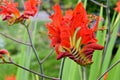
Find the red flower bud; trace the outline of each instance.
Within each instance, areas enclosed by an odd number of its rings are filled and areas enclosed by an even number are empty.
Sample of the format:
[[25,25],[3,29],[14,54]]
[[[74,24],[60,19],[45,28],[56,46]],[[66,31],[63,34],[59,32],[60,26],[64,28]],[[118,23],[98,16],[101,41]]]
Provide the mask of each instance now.
[[9,52],[5,49],[1,49],[0,52],[0,59],[2,56],[3,55],[7,54],[8,56]]

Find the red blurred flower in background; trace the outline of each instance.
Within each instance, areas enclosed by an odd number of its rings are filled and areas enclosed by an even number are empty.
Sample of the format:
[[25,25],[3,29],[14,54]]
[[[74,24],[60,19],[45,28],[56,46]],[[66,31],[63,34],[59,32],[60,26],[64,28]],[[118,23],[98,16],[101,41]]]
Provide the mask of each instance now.
[[54,47],[55,47],[57,54],[57,59],[60,59],[64,57],[68,57],[70,58],[79,64],[84,65],[91,64],[92,62],[92,57],[94,50],[102,50],[103,48],[104,47],[98,44],[97,43],[97,39],[95,37],[94,32],[96,32],[98,26],[99,18],[98,16],[95,24],[93,28],[88,28],[89,21],[88,16],[82,4],[83,3],[79,3],[73,11],[71,10],[69,10],[65,12],[65,16],[62,16],[62,12],[59,5],[52,6],[55,11],[55,13],[51,16],[50,17],[52,20],[52,22],[51,22],[46,25],[48,29],[49,32],[48,32],[51,42],[51,46]]
[[120,12],[120,0],[119,2],[118,0],[117,5],[115,9],[117,12]]
[[5,20],[9,21],[8,22],[9,25],[10,23],[10,25],[14,23],[20,22],[26,19],[30,19],[29,18],[31,15],[32,17],[36,15],[34,14],[36,14],[38,10],[37,9],[37,5],[41,3],[41,1],[35,0],[28,0],[24,3],[25,9],[23,14],[20,14],[20,12],[17,7],[18,7],[18,3],[14,3],[12,0],[8,1],[10,0],[3,0],[2,4],[0,4],[0,10],[1,8],[0,15],[2,15],[2,19]]
[[1,49],[0,52],[0,58],[4,57],[3,56],[3,55],[7,54],[5,55],[9,56],[9,52],[5,49]]
[[13,16],[17,18],[20,16],[20,12],[19,11],[17,8],[18,7],[18,3],[13,3],[13,1],[12,0],[8,1],[9,0],[4,0],[3,4],[0,5],[0,9],[1,9],[0,13],[2,16],[3,20],[6,20],[13,17]]
[[37,12],[38,10],[36,6],[41,3],[40,1],[36,0],[30,0],[26,1],[24,5],[25,5],[25,8],[24,15],[30,16],[34,16]]
[[16,80],[16,77],[13,75],[9,76],[7,76],[6,75],[5,80]]

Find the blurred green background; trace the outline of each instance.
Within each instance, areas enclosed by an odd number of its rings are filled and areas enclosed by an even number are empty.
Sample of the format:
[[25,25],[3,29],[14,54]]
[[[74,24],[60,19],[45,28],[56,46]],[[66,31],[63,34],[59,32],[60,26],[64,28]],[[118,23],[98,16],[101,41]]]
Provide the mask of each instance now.
[[[47,34],[47,30],[45,26],[45,23],[49,21],[48,17],[49,15],[45,12],[53,13],[52,8],[53,5],[58,3],[59,4],[60,4],[63,10],[63,11],[67,9],[73,9],[75,6],[78,0],[43,0],[42,3],[41,8],[40,6],[40,11],[39,15],[34,18],[33,17],[31,21],[31,25],[30,30],[31,28],[31,31],[34,26],[34,22],[37,25],[36,30],[33,36],[34,36],[34,40],[35,48],[36,48],[38,53],[39,53],[39,57],[42,59],[47,55],[49,54],[52,49],[49,44],[50,44],[49,38],[48,38]],[[23,54],[21,50],[24,48],[30,52],[29,47],[23,45],[15,42],[11,40],[4,37],[5,36],[0,35],[0,47],[1,49],[4,48],[8,50],[11,54],[12,59],[17,63],[21,63],[19,61],[21,58],[21,54]],[[1,19],[0,22],[0,32],[4,33],[9,36],[10,36],[15,39],[25,42],[29,42],[28,37],[27,35],[23,35],[27,33],[25,27],[19,24],[17,24],[10,26],[7,25],[5,21],[4,23]],[[61,60],[56,60],[56,56],[55,51],[43,64],[43,68],[45,75],[54,76],[54,77],[58,77],[59,73],[60,63]],[[18,68],[16,66],[12,65],[4,64],[0,64],[0,80],[4,80],[5,76],[12,75],[16,75],[17,73]],[[87,9],[88,13],[93,13],[97,14],[99,10],[98,9],[99,6],[93,3],[89,0],[88,1]],[[30,65],[30,69],[37,71],[39,71],[39,66],[37,61],[36,58],[32,52],[31,54]],[[111,15],[113,15],[112,11],[116,4],[117,0],[110,0],[110,3]],[[14,0],[15,2],[19,2],[19,8],[21,11],[22,13],[23,9],[23,5],[21,0]],[[106,5],[106,0],[95,0],[100,2]],[[27,80],[32,80],[31,76],[35,76],[30,73],[29,75],[29,79]],[[104,10],[104,14],[106,14],[105,12]],[[25,57],[27,58],[29,55]],[[83,1],[85,0],[81,0]],[[45,80],[47,80],[46,78]]]

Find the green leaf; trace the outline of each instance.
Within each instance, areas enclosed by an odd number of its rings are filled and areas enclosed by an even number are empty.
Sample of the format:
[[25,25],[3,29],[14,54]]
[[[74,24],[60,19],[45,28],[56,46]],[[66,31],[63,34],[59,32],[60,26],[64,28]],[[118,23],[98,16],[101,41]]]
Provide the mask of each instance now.
[[78,0],[78,3],[82,1],[80,0]]
[[79,65],[72,60],[68,58],[66,58],[64,66],[63,73],[62,80],[83,80],[82,77],[82,73],[80,65]]
[[[91,66],[90,71],[89,80],[97,80],[97,78],[99,75],[101,67],[102,55],[102,51],[95,51],[95,53],[93,55],[93,64]],[[97,34],[98,44],[100,44],[104,45],[105,42],[106,30],[102,31],[97,31]],[[103,8],[101,5],[100,13],[100,17],[102,17],[103,13]],[[100,20],[99,24],[99,28],[103,27],[102,26],[102,22]],[[108,22],[106,19],[105,27],[106,26]]]
[[[25,45],[22,45],[20,46],[20,53],[19,54],[20,54],[20,57],[19,57],[19,63],[17,63],[21,65],[26,67],[25,64],[28,64],[28,63],[26,63],[26,60],[28,62],[29,59],[28,57],[31,57],[26,54],[27,53],[27,47]],[[17,80],[28,80],[28,72],[18,67],[16,78],[17,77]],[[24,41],[27,41],[28,38],[26,38],[27,37],[27,33],[26,32],[23,33],[23,39]],[[27,57],[27,58],[26,58]]]
[[[107,80],[120,80],[120,70],[119,72],[120,66],[120,62],[118,65],[114,67],[111,71],[109,71],[108,75]],[[120,58],[120,47],[119,45],[118,52],[117,50],[116,54],[113,59],[111,65],[117,62]]]
[[113,24],[115,21],[116,16],[117,12],[115,10],[112,18],[112,20],[110,26],[112,29],[113,25]]
[[[30,67],[31,53],[31,47],[23,45],[21,45],[20,48],[20,55],[19,64],[29,69]],[[18,66],[17,75],[17,80],[29,80],[29,72],[25,71],[26,70],[20,69]],[[32,39],[34,43],[34,39],[37,25],[37,21],[32,23],[34,23],[34,29],[32,30],[35,30],[31,33],[32,35]],[[24,42],[29,42],[28,35],[26,31],[22,34],[24,34],[23,37]],[[23,25],[22,27],[24,27]],[[33,52],[32,54],[34,54]],[[29,28],[30,28],[30,27],[29,26]]]
[[100,72],[104,73],[108,67],[109,66],[112,55],[112,51],[114,47],[115,42],[117,37],[117,34],[119,26],[119,21],[117,17],[116,20],[117,18],[117,22],[113,24],[115,25],[113,26],[114,28],[113,32],[111,36],[110,41],[108,45],[108,46],[104,60],[102,67],[102,71]]
[[84,0],[84,7],[86,10],[87,4],[87,0]]

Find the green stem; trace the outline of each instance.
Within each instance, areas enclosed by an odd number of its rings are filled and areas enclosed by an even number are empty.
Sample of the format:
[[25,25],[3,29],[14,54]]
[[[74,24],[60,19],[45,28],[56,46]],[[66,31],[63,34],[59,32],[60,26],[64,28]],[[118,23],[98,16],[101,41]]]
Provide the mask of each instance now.
[[86,10],[87,4],[87,0],[84,0],[84,7]]
[[60,76],[59,74],[60,80],[62,80],[63,71],[65,60],[65,59],[64,57],[61,63],[60,70]]
[[87,80],[86,71],[86,67],[83,67],[83,79],[86,80]]
[[27,46],[31,46],[29,43],[25,43],[21,41],[15,39],[9,36],[4,33],[0,32],[0,36],[1,35],[11,40],[16,42]]
[[[106,42],[105,47],[103,51],[103,55],[107,55],[106,54],[109,42],[111,37],[111,34],[110,29],[111,31],[110,26],[110,13],[109,4],[109,0],[107,0],[107,3],[106,14],[108,18],[108,24],[107,29],[108,27],[108,33]],[[103,56],[103,61],[104,59],[104,57],[106,56]]]
[[78,3],[82,1],[80,0],[78,0]]
[[100,3],[94,0],[89,0],[92,2],[96,4],[96,5],[103,6],[101,7],[107,8],[107,6]]
[[18,64],[17,64],[11,60],[9,61],[11,62],[0,62],[0,64],[12,64],[18,67],[27,71],[36,75],[41,76],[47,79],[54,80],[61,80],[58,78],[56,78],[44,75],[34,71],[26,68]]
[[118,22],[120,18],[120,12],[117,16],[117,17],[111,29],[111,33],[112,33]]
[[[42,62],[41,64],[40,59],[34,46],[32,40],[29,29],[27,28],[29,27],[26,27],[29,38],[31,45],[31,46],[36,57],[40,67],[41,74],[43,74],[43,73]],[[44,77],[42,75],[42,80],[44,80]]]
[[41,60],[41,63],[43,63],[47,60],[49,56],[53,54],[54,50],[54,48],[45,58]]
[[111,29],[113,26],[113,24],[116,18],[116,16],[117,12],[115,10],[114,12],[111,23]]

